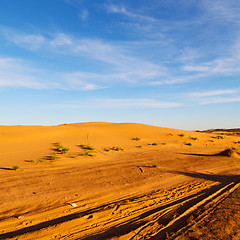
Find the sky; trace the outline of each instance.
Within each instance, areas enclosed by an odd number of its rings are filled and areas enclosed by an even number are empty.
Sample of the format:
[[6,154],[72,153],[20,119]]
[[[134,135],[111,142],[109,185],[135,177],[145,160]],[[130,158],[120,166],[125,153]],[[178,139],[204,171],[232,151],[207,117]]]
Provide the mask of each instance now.
[[216,128],[240,128],[240,0],[234,0],[119,0],[20,0],[0,0],[0,125],[54,125],[68,123],[100,121],[111,122],[130,122],[143,123],[157,126],[190,130]]

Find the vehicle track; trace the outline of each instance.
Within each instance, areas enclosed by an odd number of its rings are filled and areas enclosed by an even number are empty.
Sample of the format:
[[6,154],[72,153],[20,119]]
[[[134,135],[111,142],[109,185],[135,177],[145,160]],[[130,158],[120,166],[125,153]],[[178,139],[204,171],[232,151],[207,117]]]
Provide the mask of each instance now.
[[[60,231],[58,239],[80,239],[84,240],[101,239],[112,239],[114,238],[134,240],[139,239],[164,239],[169,238],[174,232],[175,236],[187,230],[194,223],[189,223],[189,218],[194,215],[196,211],[205,206],[208,206],[208,211],[212,209],[224,199],[240,185],[238,176],[232,176],[220,181],[212,181],[211,177],[207,180],[196,181],[185,185],[180,186],[167,190],[159,190],[133,197],[122,199],[97,206],[88,208],[88,206],[74,209],[73,213],[55,218],[53,214],[52,219],[43,222],[44,216],[41,217],[42,221],[24,228],[14,228],[13,224],[6,233],[0,234],[0,239],[9,239],[18,237],[18,239],[31,239],[31,235],[40,230],[46,230],[51,227],[55,226]],[[203,211],[200,215],[193,218],[195,223],[207,213]],[[64,225],[71,223],[71,228],[66,232],[61,232],[61,229],[66,229]],[[51,218],[51,213],[47,211],[44,215]],[[17,229],[12,232],[11,229]],[[55,208],[55,213],[58,211]]]

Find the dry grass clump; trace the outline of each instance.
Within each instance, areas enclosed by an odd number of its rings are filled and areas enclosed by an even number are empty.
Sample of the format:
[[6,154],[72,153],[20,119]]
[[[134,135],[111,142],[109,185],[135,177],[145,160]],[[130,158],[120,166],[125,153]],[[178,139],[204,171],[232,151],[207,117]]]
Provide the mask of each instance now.
[[82,149],[86,150],[90,150],[91,151],[95,149],[91,146],[89,145],[85,145],[81,144],[83,145],[79,145]]
[[81,153],[80,152],[79,156],[84,156],[95,157],[96,155],[94,153],[95,148],[89,145],[85,145],[82,144],[78,146],[80,147],[85,151]]
[[49,156],[50,160],[55,161],[55,160],[60,158],[55,152],[53,155]]
[[63,154],[67,153],[69,150],[69,148],[67,148],[61,145],[61,143],[57,142],[55,144],[56,148],[57,149],[55,149],[58,153]]
[[218,139],[224,139],[224,137],[219,135],[215,137]]
[[137,141],[141,140],[142,139],[138,137],[134,137],[134,138],[131,139]]
[[16,170],[15,171],[20,169],[21,168],[17,165],[13,165],[15,166],[12,166],[12,170]]
[[126,149],[116,146],[114,146],[110,148],[103,148],[105,149],[103,150],[108,152],[112,150],[113,151],[123,151]]
[[191,139],[195,141],[199,140],[198,139],[197,137],[192,137]]
[[84,156],[95,157],[96,155],[92,152],[94,151],[86,151],[84,152],[79,154],[79,156]]

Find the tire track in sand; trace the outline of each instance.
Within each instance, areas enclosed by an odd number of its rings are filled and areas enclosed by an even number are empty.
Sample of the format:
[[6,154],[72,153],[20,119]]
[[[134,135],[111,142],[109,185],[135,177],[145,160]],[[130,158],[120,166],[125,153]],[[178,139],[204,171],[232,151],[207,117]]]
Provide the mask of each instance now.
[[181,173],[189,176],[191,175],[205,180],[196,182],[168,190],[161,190],[152,192],[147,194],[111,202],[92,208],[82,210],[58,218],[54,218],[48,221],[44,221],[34,225],[5,233],[0,235],[0,239],[6,239],[16,237],[25,234],[25,237],[35,233],[36,231],[43,230],[53,226],[57,226],[56,230],[65,229],[65,224],[71,223],[71,227],[67,232],[60,232],[58,239],[80,239],[84,240],[101,239],[110,239],[114,238],[134,240],[137,239],[165,239],[169,237],[169,234],[188,229],[187,219],[200,208],[209,204],[209,210],[221,201],[221,199],[225,198],[233,191],[239,187],[239,176],[231,176],[211,175],[195,173]]

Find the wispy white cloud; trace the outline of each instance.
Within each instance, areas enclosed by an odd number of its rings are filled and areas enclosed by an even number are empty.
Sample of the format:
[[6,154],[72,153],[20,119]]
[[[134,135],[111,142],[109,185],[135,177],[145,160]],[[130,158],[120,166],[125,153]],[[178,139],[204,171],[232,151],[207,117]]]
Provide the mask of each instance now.
[[50,45],[57,48],[58,47],[62,47],[60,46],[66,47],[71,46],[73,43],[71,37],[63,33],[59,33],[57,34],[56,34],[54,38],[49,40],[48,42],[46,41],[48,45]]
[[140,14],[134,13],[128,10],[127,9],[124,5],[109,4],[111,5],[107,5],[106,8],[110,13],[121,14],[126,16],[132,19],[136,20],[141,21],[156,22],[158,20],[152,17],[147,16]]
[[81,10],[79,14],[79,16],[82,21],[86,21],[88,18],[89,14],[88,10],[84,8],[84,9]]
[[200,72],[208,74],[206,75],[210,75],[214,74],[214,75],[218,74],[233,75],[240,72],[240,60],[235,58],[236,57],[231,57],[233,58],[228,58],[216,59],[210,62],[205,63],[197,65],[187,65],[183,67],[184,72],[185,71],[194,72]]
[[[68,34],[60,33],[45,36],[38,34],[35,35],[31,34],[15,32],[13,29],[5,28],[4,33],[0,31],[7,40],[21,47],[36,51],[36,50],[77,57],[81,59],[90,59],[93,66],[96,65],[103,64],[108,73],[103,75],[101,74],[96,74],[99,76],[93,76],[102,79],[107,79],[111,81],[119,81],[130,82],[130,83],[146,81],[165,75],[168,69],[161,64],[157,64],[138,56],[138,57],[129,52],[128,46],[125,44],[115,44],[96,39],[88,39],[76,38]],[[90,73],[81,73],[80,73],[90,80],[90,77],[94,75],[94,72]],[[39,39],[39,41],[35,41],[35,39]]]
[[208,97],[212,96],[225,95],[234,94],[240,92],[236,89],[228,89],[226,90],[215,90],[211,91],[199,92],[194,92],[187,94],[189,97]]
[[32,66],[27,62],[20,59],[12,58],[0,58],[0,87],[28,88],[35,89],[60,89],[69,90],[71,89],[87,91],[103,88],[100,82],[98,86],[96,83],[94,83],[85,77],[76,80],[73,73],[72,75],[71,82],[68,78],[72,74],[66,73],[49,71],[44,69],[38,69]]
[[240,102],[240,96],[235,96],[237,97],[220,97],[207,99],[203,99],[199,101],[200,106],[201,105],[216,104],[225,103],[229,103]]
[[83,100],[80,102],[74,102],[65,104],[61,104],[47,105],[54,108],[66,108],[70,109],[72,108],[76,109],[89,108],[115,108],[113,109],[120,108],[125,108],[123,109],[132,108],[169,108],[178,107],[182,106],[182,103],[172,102],[163,102],[153,99],[124,99],[104,98],[96,99],[87,99]]
[[217,20],[225,22],[230,22],[236,24],[237,22],[235,21],[240,21],[240,14],[239,16],[240,5],[239,1],[231,0],[226,1],[224,0],[217,0],[213,1],[209,0],[202,0],[202,5],[203,5],[205,10],[215,21]]
[[47,43],[47,39],[42,35],[38,33],[36,34],[31,34],[33,33],[27,34],[23,34],[22,32],[8,28],[10,27],[1,26],[0,35],[2,35],[5,39],[14,44],[17,45],[31,49],[37,49],[43,46]]
[[21,87],[26,88],[41,89],[45,89],[51,86],[53,88],[54,84],[50,82],[43,82],[40,78],[36,77],[40,72],[30,67],[22,61],[18,59],[10,58],[0,58],[0,87]]
[[191,81],[196,81],[197,78],[198,80],[205,76],[204,74],[196,74],[194,75],[188,75],[180,77],[174,77],[168,76],[166,79],[166,77],[162,80],[149,81],[149,82],[145,84],[152,86],[171,85],[184,83],[193,82]]
[[235,88],[237,89],[220,89],[208,91],[198,92],[193,92],[185,94],[184,93],[184,98],[187,99],[188,102],[191,102],[191,104],[204,105],[212,104],[225,103],[239,102],[240,100],[239,92],[239,88]]

